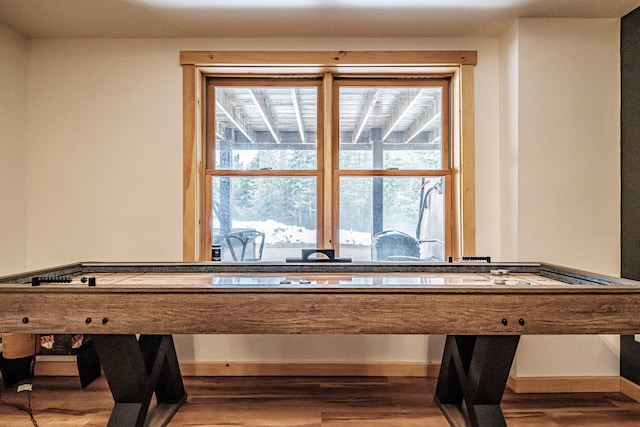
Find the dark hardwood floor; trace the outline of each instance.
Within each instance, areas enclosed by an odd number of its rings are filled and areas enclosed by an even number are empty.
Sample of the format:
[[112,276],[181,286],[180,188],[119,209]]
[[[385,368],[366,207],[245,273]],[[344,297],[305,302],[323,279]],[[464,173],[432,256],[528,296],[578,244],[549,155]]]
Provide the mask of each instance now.
[[[395,427],[428,426],[449,426],[432,399],[436,380],[431,378],[381,377],[346,378],[342,377],[186,377],[185,384],[189,398],[168,426],[172,427],[201,426],[348,426],[391,426]],[[84,389],[80,389],[78,379],[73,377],[36,377],[30,397],[26,392],[17,393],[14,388],[2,390],[0,409],[0,427],[26,427],[34,425],[25,411],[15,407],[27,408],[29,397],[35,421],[41,427],[102,426],[106,424],[113,402],[104,377]],[[516,394],[506,390],[502,406],[509,426],[555,427],[560,426],[640,426],[640,404],[619,393]]]

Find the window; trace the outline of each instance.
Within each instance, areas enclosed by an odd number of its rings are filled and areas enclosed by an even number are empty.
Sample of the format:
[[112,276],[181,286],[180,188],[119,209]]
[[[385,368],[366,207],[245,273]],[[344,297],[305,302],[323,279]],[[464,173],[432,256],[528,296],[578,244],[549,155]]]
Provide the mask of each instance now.
[[316,76],[305,79],[260,78],[256,79],[207,78],[207,139],[206,150],[207,166],[205,170],[208,185],[206,192],[212,200],[205,204],[206,213],[212,216],[206,220],[211,226],[212,244],[220,244],[222,261],[279,261],[301,254],[301,249],[318,247],[318,206],[322,196],[318,190],[323,175],[322,158],[318,153],[319,89],[323,81]]
[[333,113],[337,115],[339,150],[337,172],[339,200],[336,209],[339,213],[337,229],[340,253],[360,261],[385,261],[418,260],[443,261],[451,244],[450,237],[444,230],[452,228],[448,218],[452,211],[449,198],[451,170],[449,159],[449,78],[425,79],[396,77],[384,79],[341,78],[334,80],[338,109]]
[[473,255],[473,159],[472,102],[461,102],[472,88],[472,67],[463,63],[475,63],[475,52],[336,53],[332,52],[184,52],[180,55],[184,73],[184,260],[210,260],[210,245],[221,245],[223,261],[283,261],[288,257],[299,257],[301,248],[335,248],[339,255],[361,261],[445,260],[447,256]]

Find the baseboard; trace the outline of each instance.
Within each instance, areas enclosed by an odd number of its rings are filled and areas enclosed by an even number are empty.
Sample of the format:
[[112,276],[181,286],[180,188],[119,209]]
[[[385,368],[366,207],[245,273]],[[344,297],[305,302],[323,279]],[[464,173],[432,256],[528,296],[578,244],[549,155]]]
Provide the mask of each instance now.
[[340,363],[327,362],[305,363],[298,362],[294,363],[267,363],[231,362],[227,363],[213,362],[184,362],[179,365],[183,376],[396,376],[423,377],[437,375],[437,369],[426,363]]
[[[180,367],[183,376],[391,376],[424,377],[437,378],[441,364],[417,362],[411,363],[376,362],[297,362],[293,363],[229,362],[181,362]],[[618,376],[522,377],[510,376],[506,385],[515,393],[555,393],[578,392],[621,392],[640,403],[640,386]],[[78,373],[75,360],[56,360],[52,358],[44,358],[35,364],[35,374],[41,376],[74,376]]]
[[507,385],[514,393],[558,393],[581,392],[621,392],[620,376],[579,376],[557,377],[517,377],[510,374]]
[[[180,368],[183,376],[396,376],[419,377],[437,377],[440,365],[420,362],[411,363],[375,362],[307,362],[276,363],[246,362],[180,362]],[[74,360],[51,360],[54,358],[38,359],[35,365],[35,374],[41,376],[72,376],[77,375],[77,368]]]
[[34,374],[37,376],[78,376],[78,371],[77,364],[74,356],[73,360],[41,360],[37,358],[34,368]]
[[640,385],[637,384],[625,378],[621,377],[620,380],[620,392],[632,399],[640,403]]

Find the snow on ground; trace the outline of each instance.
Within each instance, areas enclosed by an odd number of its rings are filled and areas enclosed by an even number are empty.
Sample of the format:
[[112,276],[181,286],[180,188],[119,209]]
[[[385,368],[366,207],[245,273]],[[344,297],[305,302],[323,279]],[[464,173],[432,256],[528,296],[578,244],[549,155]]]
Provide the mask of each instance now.
[[[303,227],[288,225],[271,220],[265,221],[233,221],[232,228],[252,228],[265,233],[265,241],[270,245],[286,243],[305,243],[316,244],[316,230],[311,230]],[[371,246],[371,237],[370,233],[347,230],[340,230],[340,244],[347,244]]]

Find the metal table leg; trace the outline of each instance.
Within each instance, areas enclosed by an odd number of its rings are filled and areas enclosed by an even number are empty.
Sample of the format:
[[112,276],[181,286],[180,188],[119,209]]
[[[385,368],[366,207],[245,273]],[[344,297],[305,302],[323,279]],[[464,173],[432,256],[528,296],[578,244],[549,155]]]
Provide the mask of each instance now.
[[[108,425],[114,427],[166,426],[185,400],[186,396],[171,335],[143,335],[138,339],[133,335],[94,335],[93,340],[115,402]],[[156,405],[149,410],[154,391],[156,396]]]
[[501,335],[499,336],[448,336],[446,342],[435,395],[435,400],[452,426],[493,427],[507,426],[500,405],[520,336]]

